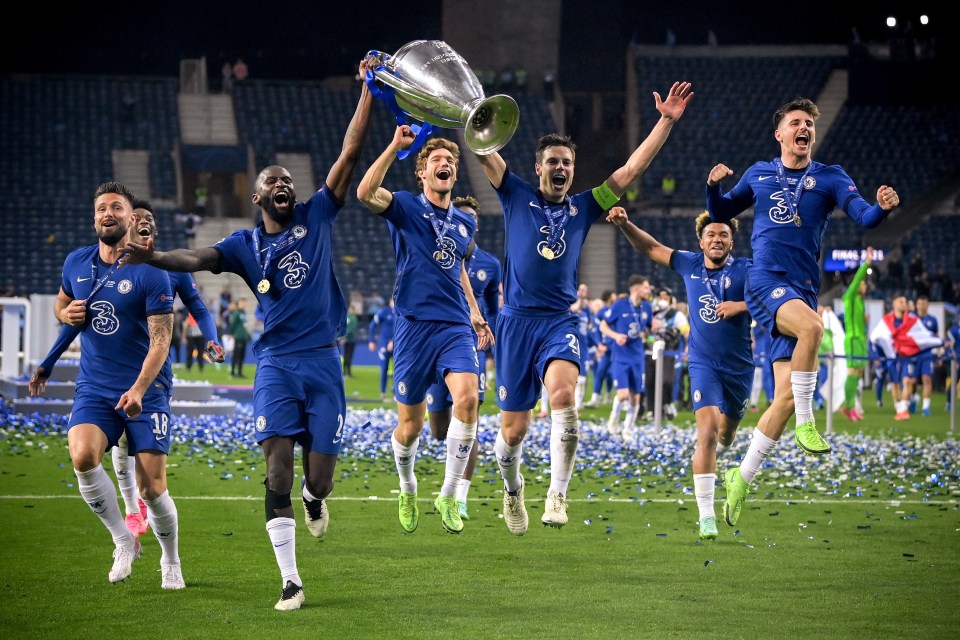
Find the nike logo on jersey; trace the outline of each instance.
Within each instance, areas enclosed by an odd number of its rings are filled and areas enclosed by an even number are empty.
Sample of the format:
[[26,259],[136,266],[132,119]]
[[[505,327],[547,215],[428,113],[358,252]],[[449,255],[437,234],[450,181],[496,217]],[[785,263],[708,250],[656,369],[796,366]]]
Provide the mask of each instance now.
[[82,278],[78,277],[77,280],[78,283],[86,281],[91,279],[90,277]]
[[776,177],[772,175],[769,175],[765,176],[759,176],[758,179],[759,181],[763,181],[767,179],[769,179],[774,177]]
[[538,209],[541,209],[540,205],[537,203],[533,201],[530,201],[529,205]]
[[691,274],[690,277],[692,279],[700,279],[699,276]]

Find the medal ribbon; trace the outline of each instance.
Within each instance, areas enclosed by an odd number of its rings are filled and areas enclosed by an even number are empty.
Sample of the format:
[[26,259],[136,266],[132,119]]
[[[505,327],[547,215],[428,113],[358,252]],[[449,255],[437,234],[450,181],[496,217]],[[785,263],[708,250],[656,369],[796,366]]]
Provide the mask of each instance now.
[[261,280],[267,280],[266,273],[274,252],[284,249],[296,239],[291,236],[291,231],[292,227],[284,230],[275,243],[268,244],[265,252],[265,257],[261,260],[261,241],[262,227],[259,226],[254,229],[252,238],[255,257],[262,273]]
[[560,214],[555,215],[543,197],[541,191],[537,191],[538,200],[546,218],[550,229],[546,242],[546,246],[552,250],[556,251],[556,248],[571,215],[572,201],[569,196],[565,196],[563,206]]
[[87,304],[94,296],[105,284],[116,268],[120,263],[120,259],[126,254],[122,252],[117,261],[110,265],[103,277],[98,279],[99,263],[100,260],[99,253],[94,257],[91,267],[91,277],[94,282],[94,284],[86,299]]
[[705,261],[702,270],[701,278],[704,284],[711,296],[719,303],[724,302],[724,284],[734,260],[733,256],[729,256],[726,262],[721,268],[720,272],[716,274],[716,278],[719,284],[719,296],[714,290],[711,283],[711,277]]
[[773,162],[777,171],[777,179],[783,191],[788,208],[793,215],[793,219],[798,226],[800,225],[800,217],[798,211],[799,200],[802,193],[805,179],[810,169],[812,163],[809,162],[803,174],[799,179],[795,190],[791,193],[786,176],[784,167],[780,158],[776,158]]
[[441,220],[436,214],[433,206],[422,192],[418,197],[426,209],[426,212],[437,237],[438,250],[443,252],[443,239],[445,238],[447,231],[452,225],[447,222],[451,215],[449,210],[445,219]]

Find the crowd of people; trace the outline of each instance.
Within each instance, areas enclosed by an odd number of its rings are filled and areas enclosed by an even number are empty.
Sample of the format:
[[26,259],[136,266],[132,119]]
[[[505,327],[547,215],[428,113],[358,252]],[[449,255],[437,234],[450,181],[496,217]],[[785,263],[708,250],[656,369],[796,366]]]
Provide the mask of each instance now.
[[[474,155],[501,204],[506,231],[503,264],[476,244],[479,204],[472,196],[455,196],[462,149],[449,138],[431,137],[415,156],[416,192],[384,187],[391,171],[412,170],[398,161],[415,142],[416,132],[404,124],[349,192],[372,118],[374,95],[364,82],[339,155],[318,191],[300,201],[290,171],[274,164],[259,171],[251,198],[262,216],[256,227],[239,231],[211,246],[157,251],[151,209],[116,181],[102,184],[93,195],[96,243],[68,255],[54,313],[64,326],[61,338],[31,378],[31,393],[39,394],[66,343],[81,335],[81,364],[67,438],[80,492],[115,544],[110,582],[128,579],[148,524],[161,546],[161,587],[183,589],[176,507],[167,490],[165,467],[170,448],[173,343],[187,342],[186,366],[231,356],[232,374],[243,378],[245,345],[252,339],[246,299],[222,295],[217,317],[207,311],[190,274],[201,270],[239,274],[256,300],[258,338],[254,341],[253,430],[265,457],[265,531],[280,573],[279,611],[297,610],[305,603],[304,581],[297,567],[293,495],[298,495],[308,533],[322,539],[330,526],[329,504],[347,416],[344,378],[350,376],[361,308],[345,300],[334,270],[332,242],[337,215],[349,198],[356,198],[384,223],[396,249],[396,285],[389,299],[378,300],[366,337],[381,361],[380,395],[397,403],[391,442],[399,485],[398,522],[405,535],[418,531],[420,501],[415,470],[424,423],[446,446],[443,482],[434,504],[444,531],[459,535],[471,518],[467,497],[476,456],[480,404],[487,400],[488,381],[501,416],[493,452],[503,483],[503,520],[510,535],[526,535],[530,523],[525,503],[524,444],[538,402],[550,429],[549,481],[540,523],[559,530],[569,522],[567,494],[577,468],[581,408],[611,402],[607,428],[611,436],[630,440],[643,414],[663,406],[668,419],[685,407],[695,414],[697,443],[691,460],[701,540],[718,537],[715,493],[724,487],[723,520],[736,526],[755,478],[794,416],[793,442],[807,455],[823,456],[832,450],[814,421],[819,352],[828,325],[818,310],[820,245],[829,216],[837,208],[866,228],[878,226],[900,203],[895,189],[881,184],[871,205],[841,167],[812,160],[819,111],[812,101],[798,97],[777,109],[771,120],[780,155],[751,165],[728,192],[720,186],[735,170],[719,162],[705,176],[705,210],[692,221],[697,246],[669,248],[632,221],[618,202],[649,166],[694,98],[690,83],[676,81],[664,95],[652,95],[659,117],[645,139],[604,182],[571,194],[578,148],[569,136],[551,133],[540,138],[533,160],[537,181],[523,180],[498,152]],[[581,252],[592,225],[605,221],[616,226],[638,253],[682,276],[685,292],[657,287],[643,274],[630,276],[627,291],[592,297],[577,276]],[[863,323],[863,277],[844,300],[849,353],[868,355]],[[718,475],[718,457],[736,439],[738,427],[750,409],[763,410],[742,459]],[[920,296],[913,317],[899,296],[887,326],[895,349],[917,322],[929,328]],[[752,258],[731,256],[741,211],[753,209]],[[863,416],[857,402],[864,371],[851,360],[843,413],[853,421]],[[114,447],[127,513],[125,518],[101,458]],[[894,367],[904,380],[926,382],[927,363],[920,358]],[[295,494],[295,448],[302,448],[299,494]],[[188,310],[175,321],[174,293]],[[909,412],[906,383],[896,409]],[[387,370],[392,359],[394,375],[388,393]]]

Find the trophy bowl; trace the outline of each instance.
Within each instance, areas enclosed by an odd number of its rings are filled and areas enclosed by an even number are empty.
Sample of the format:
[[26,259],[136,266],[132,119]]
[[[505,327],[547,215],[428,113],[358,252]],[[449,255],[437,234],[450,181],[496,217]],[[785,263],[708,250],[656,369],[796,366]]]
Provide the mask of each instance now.
[[374,79],[390,89],[389,95],[404,114],[426,123],[445,128],[462,128],[467,146],[477,155],[488,155],[505,146],[515,132],[519,122],[519,108],[513,97],[503,94],[486,97],[481,84],[465,59],[444,42],[437,40],[418,40],[407,43],[392,55],[373,50],[368,53],[368,66]]

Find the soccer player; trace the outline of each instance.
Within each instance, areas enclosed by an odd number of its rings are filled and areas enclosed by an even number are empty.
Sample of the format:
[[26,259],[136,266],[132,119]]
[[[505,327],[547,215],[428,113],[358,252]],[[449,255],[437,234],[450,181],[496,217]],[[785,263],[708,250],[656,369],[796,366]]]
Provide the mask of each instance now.
[[[960,315],[954,324],[950,326],[946,343],[949,348],[947,359],[947,367],[951,366],[949,360],[957,361],[960,360]],[[946,411],[951,411],[953,401],[956,397],[958,388],[960,388],[960,380],[953,379],[948,374],[948,386],[946,394]]]
[[[100,243],[72,251],[64,262],[61,286],[53,308],[59,322],[79,330],[81,338],[80,368],[68,428],[68,445],[81,496],[110,532],[116,546],[108,579],[114,584],[131,576],[133,561],[141,555],[140,539],[127,527],[117,501],[116,488],[101,464],[104,454],[125,435],[136,458],[135,467],[149,522],[161,547],[161,586],[165,589],[185,588],[178,549],[178,513],[167,489],[166,462],[170,446],[170,391],[173,379],[169,362],[173,320],[173,298],[170,277],[156,268],[140,265],[119,269],[125,239],[133,222],[133,194],[119,182],[102,183],[94,193],[94,227]],[[42,395],[52,364],[71,340],[53,347],[61,351],[35,371],[28,386],[31,395]]]
[[[196,320],[206,340],[204,356],[212,362],[222,363],[224,359],[224,351],[219,342],[214,316],[210,313],[203,300],[197,285],[192,275],[188,273],[167,272],[174,295],[178,297]],[[120,491],[125,506],[126,516],[125,520],[128,528],[138,536],[146,532],[148,523],[146,506],[140,498],[136,481],[135,466],[135,456],[129,455],[126,436],[120,438],[118,445],[112,449],[112,460]],[[142,238],[151,237],[155,240],[159,234],[151,202],[141,199],[134,199],[133,204],[135,234]],[[170,357],[164,365],[164,371],[172,380],[173,376]]]
[[[894,350],[895,358],[887,360],[887,368],[893,388],[892,393],[895,409],[895,420],[908,420],[910,416],[908,409],[910,399],[916,380],[916,368],[915,353],[904,353],[898,346],[896,340],[891,339],[891,345]],[[909,308],[909,303],[905,295],[897,293],[892,300],[892,310],[885,315],[883,321],[891,328],[891,333],[898,332],[910,315]]]
[[857,410],[856,405],[859,386],[863,375],[863,370],[868,354],[867,322],[864,299],[867,289],[866,277],[874,258],[874,251],[872,247],[867,247],[865,255],[865,259],[856,272],[848,287],[843,294],[845,343],[844,347],[848,365],[844,389],[844,404],[840,411],[851,421],[863,421],[863,414]]
[[380,364],[380,398],[381,402],[385,401],[390,361],[393,360],[395,328],[395,303],[392,296],[387,305],[380,308],[371,320],[368,330],[369,347],[370,351],[377,353]]
[[550,134],[539,139],[535,168],[540,182],[531,185],[509,169],[499,153],[477,156],[504,209],[506,236],[504,275],[504,303],[498,322],[498,337],[495,349],[499,406],[502,420],[494,450],[505,482],[504,518],[510,532],[522,536],[528,528],[521,471],[522,443],[530,427],[531,413],[543,385],[547,388],[551,413],[551,477],[542,524],[561,528],[568,520],[566,494],[572,476],[579,439],[579,421],[575,403],[575,388],[581,365],[581,346],[577,337],[577,317],[569,311],[577,296],[577,271],[581,250],[592,223],[613,206],[631,183],[646,170],[693,96],[690,83],[673,83],[665,101],[654,91],[655,105],[661,116],[647,137],[623,164],[601,185],[569,197],[575,173],[575,145],[566,135]]
[[627,442],[633,439],[633,426],[642,408],[642,397],[645,391],[645,345],[652,323],[653,309],[649,300],[651,285],[648,278],[642,275],[632,275],[628,280],[629,297],[616,300],[607,310],[600,324],[600,332],[610,340],[612,354],[611,373],[616,394],[607,424],[607,431],[614,435],[620,433],[620,412],[626,404],[627,410],[622,429],[622,436]]
[[791,415],[796,413],[795,440],[800,448],[813,456],[827,454],[831,447],[817,431],[813,411],[813,395],[817,374],[817,352],[823,333],[823,321],[816,311],[820,280],[819,258],[822,239],[832,212],[839,207],[862,227],[873,228],[880,224],[900,202],[895,189],[883,184],[876,192],[878,204],[868,205],[844,170],[839,165],[825,165],[812,159],[816,136],[815,124],[820,112],[810,99],[798,98],[779,107],[773,116],[774,136],[780,145],[780,155],[771,161],[760,161],[751,166],[729,192],[723,193],[719,184],[734,172],[721,162],[710,170],[706,184],[707,207],[713,221],[725,222],[754,205],[754,227],[752,236],[753,264],[749,270],[747,300],[751,316],[771,330],[771,352],[775,381],[774,400],[760,418],[755,436],[740,466],[725,473],[727,489],[725,512],[731,525],[736,523],[755,475],[780,438]]
[[[930,417],[930,412],[933,382],[933,375],[935,359],[933,347],[921,351],[916,355],[917,372],[920,376],[922,387],[922,405],[921,414],[926,417]],[[938,319],[934,316],[929,314],[929,298],[924,295],[918,295],[916,302],[916,314],[920,322],[934,335],[939,336],[939,326]]]
[[600,332],[600,325],[607,310],[617,299],[616,291],[606,290],[601,295],[600,299],[594,301],[593,315],[594,321],[594,333],[598,336],[596,345],[597,359],[595,367],[593,383],[593,391],[590,400],[583,404],[587,407],[596,407],[607,402],[607,396],[613,388],[613,381],[610,372],[612,358],[611,341],[607,336],[603,336]]
[[[145,243],[128,243],[129,260],[151,264],[172,271],[225,271],[239,274],[254,293],[263,313],[263,331],[253,347],[258,366],[254,384],[254,409],[256,436],[266,459],[265,498],[266,528],[281,575],[281,596],[274,609],[287,611],[299,609],[305,600],[303,582],[296,564],[295,527],[291,497],[294,475],[294,449],[298,443],[302,448],[303,477],[301,491],[306,525],[313,537],[324,537],[330,520],[326,500],[333,488],[336,463],[342,445],[346,405],[345,391],[337,340],[346,326],[346,304],[333,269],[332,235],[335,219],[342,206],[367,134],[372,97],[364,83],[355,112],[346,130],[341,153],[327,174],[323,187],[305,202],[298,202],[292,177],[284,167],[273,165],[264,168],[256,178],[252,202],[260,209],[262,220],[254,229],[239,230],[211,247],[154,252],[152,238]],[[360,78],[364,77],[366,64],[360,63]]]
[[711,221],[707,211],[696,218],[696,231],[701,251],[696,253],[668,248],[629,221],[624,208],[613,207],[606,218],[618,226],[636,250],[655,262],[668,267],[679,273],[685,282],[691,327],[688,346],[689,370],[697,430],[697,442],[692,461],[695,493],[699,511],[699,534],[701,539],[715,539],[718,535],[714,505],[718,450],[726,449],[732,442],[749,403],[754,367],[751,347],[750,318],[745,300],[745,283],[751,260],[730,256],[739,224],[736,219],[721,223]]
[[[472,291],[482,315],[494,333],[496,325],[496,318],[499,311],[499,291],[502,274],[502,268],[497,257],[477,246],[475,237],[465,262],[467,273]],[[444,381],[438,381],[429,387],[426,398],[429,423],[432,435],[440,442],[446,439],[452,415],[453,399]],[[459,513],[463,520],[469,520],[467,501],[479,447],[478,442],[475,438],[465,469],[456,489],[456,500]],[[487,359],[489,349],[478,350],[479,374],[478,403],[483,404],[487,383]],[[479,203],[472,195],[453,198],[452,204],[473,217],[479,226]]]
[[578,336],[581,346],[582,353],[580,370],[577,380],[575,391],[575,408],[579,411],[583,406],[587,383],[589,374],[593,371],[596,360],[596,341],[597,331],[590,305],[588,284],[580,284],[577,293],[577,299],[570,308],[571,312],[577,314],[578,320]]
[[[112,450],[112,460],[126,514],[125,521],[128,528],[136,538],[146,532],[149,525],[146,505],[140,496],[136,481],[135,468],[135,456],[129,454],[125,432]],[[223,362],[224,352],[218,341],[214,319],[205,305],[193,277],[185,273],[168,273],[173,292],[197,318],[207,338],[206,353],[212,362]],[[56,361],[80,333],[80,326],[63,324],[54,345],[33,374],[32,384],[45,384],[52,372]],[[158,231],[153,213],[153,207],[148,201],[135,198],[132,202],[134,218],[131,224],[135,232],[141,237],[158,237]],[[163,372],[166,377],[172,380],[171,356],[165,363]]]
[[400,483],[398,520],[407,534],[416,531],[419,519],[415,460],[424,422],[427,389],[435,382],[443,379],[451,395],[453,408],[446,439],[446,463],[443,483],[434,504],[446,532],[458,534],[464,526],[456,500],[456,491],[467,464],[477,433],[479,393],[479,353],[493,337],[472,293],[464,259],[477,227],[474,217],[453,206],[451,192],[457,180],[460,148],[451,141],[440,137],[427,140],[416,157],[415,175],[422,191],[416,195],[408,191],[389,191],[381,185],[398,152],[410,147],[416,136],[408,125],[400,125],[390,143],[361,179],[357,192],[358,198],[369,210],[385,219],[395,246],[397,278],[394,293],[396,308],[394,387],[399,421],[391,439]]

